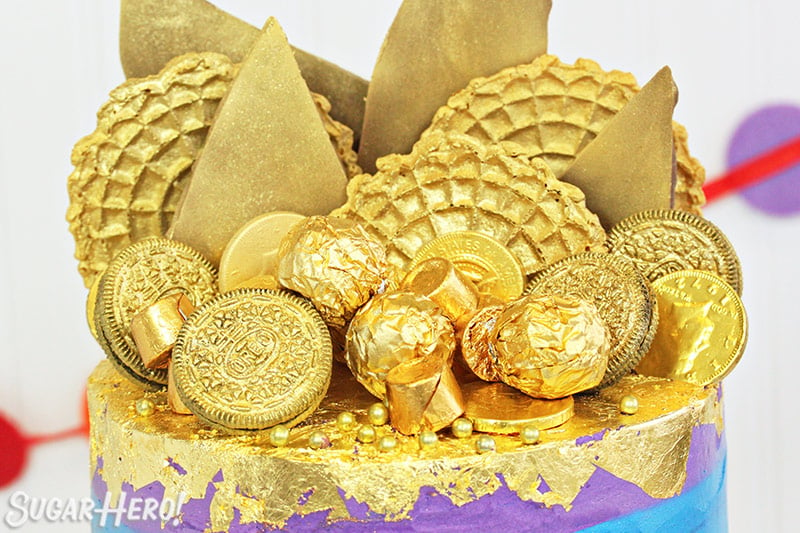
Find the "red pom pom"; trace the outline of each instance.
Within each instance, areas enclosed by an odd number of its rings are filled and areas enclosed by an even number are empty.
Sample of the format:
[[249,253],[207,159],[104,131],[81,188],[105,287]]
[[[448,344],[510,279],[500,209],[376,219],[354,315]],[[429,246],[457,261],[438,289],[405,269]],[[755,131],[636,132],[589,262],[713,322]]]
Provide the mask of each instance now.
[[29,442],[12,422],[2,414],[0,414],[0,489],[12,483],[20,476],[27,462]]

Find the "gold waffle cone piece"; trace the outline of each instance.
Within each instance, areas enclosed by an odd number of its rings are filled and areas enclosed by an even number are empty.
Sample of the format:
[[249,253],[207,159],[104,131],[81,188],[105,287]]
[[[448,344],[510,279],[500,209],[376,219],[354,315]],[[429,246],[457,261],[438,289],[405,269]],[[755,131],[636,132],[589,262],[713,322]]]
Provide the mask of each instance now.
[[[530,63],[505,69],[491,76],[473,79],[466,88],[452,96],[446,105],[439,109],[422,138],[436,131],[447,131],[467,134],[488,143],[514,143],[516,150],[525,155],[544,158],[557,177],[562,176],[580,151],[587,146],[640,89],[633,75],[615,70],[604,72],[596,62],[579,58],[574,65],[565,64],[553,55],[542,55]],[[705,200],[702,190],[705,174],[703,167],[689,154],[686,129],[673,121],[673,134],[677,167],[677,181],[675,193],[675,208],[698,213]]]
[[405,271],[423,245],[443,235],[458,231],[476,231],[493,238],[513,252],[521,262],[526,274],[531,274],[562,258],[587,250],[601,250],[605,233],[596,216],[586,208],[584,195],[577,187],[557,180],[543,161],[509,154],[502,146],[488,146],[470,136],[431,131],[425,138],[419,141],[409,155],[389,155],[378,160],[378,172],[373,175],[359,175],[348,184],[348,202],[332,214],[355,220],[386,244],[388,260]]
[[[161,236],[169,226],[182,192],[188,180],[192,164],[202,148],[217,107],[237,73],[239,67],[224,55],[209,52],[187,54],[174,59],[157,75],[129,80],[112,91],[108,102],[99,109],[96,131],[77,142],[71,154],[75,169],[67,180],[70,203],[66,217],[76,242],[75,256],[79,261],[79,269],[87,288],[119,251],[132,243],[149,236]],[[352,147],[353,134],[350,129],[329,117],[330,105],[323,96],[311,93],[332,143],[349,176],[360,173]]]

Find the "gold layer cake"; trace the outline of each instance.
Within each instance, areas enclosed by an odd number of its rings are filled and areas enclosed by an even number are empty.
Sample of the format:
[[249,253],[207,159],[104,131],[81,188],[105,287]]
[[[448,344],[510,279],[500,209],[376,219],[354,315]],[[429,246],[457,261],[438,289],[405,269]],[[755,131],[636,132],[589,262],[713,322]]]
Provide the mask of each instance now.
[[463,531],[503,527],[521,531],[726,530],[724,430],[721,381],[740,360],[748,336],[739,260],[722,231],[702,217],[704,169],[689,153],[685,130],[671,119],[678,91],[667,66],[642,87],[629,75],[583,58],[570,65],[547,53],[548,0],[403,2],[389,31],[369,82],[290,45],[277,21],[269,19],[260,31],[202,0],[122,0],[120,46],[127,81],[111,92],[94,132],[77,143],[72,155],[69,219],[81,275],[89,289],[87,316],[92,333],[107,356],[88,380],[93,499],[128,511],[93,522],[94,531]]

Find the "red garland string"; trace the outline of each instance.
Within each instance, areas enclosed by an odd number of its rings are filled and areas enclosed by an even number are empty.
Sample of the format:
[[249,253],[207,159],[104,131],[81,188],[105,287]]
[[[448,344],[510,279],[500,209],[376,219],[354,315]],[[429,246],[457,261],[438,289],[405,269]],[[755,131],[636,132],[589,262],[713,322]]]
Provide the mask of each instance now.
[[787,142],[762,154],[750,159],[730,170],[725,174],[705,185],[704,190],[706,199],[709,203],[721,197],[762,181],[800,162],[800,135]]
[[35,446],[79,436],[87,436],[89,431],[87,398],[84,391],[81,412],[81,424],[77,427],[49,434],[27,436],[22,433],[17,424],[3,413],[0,413],[0,488],[6,487],[18,479],[24,470],[28,460],[30,449]]

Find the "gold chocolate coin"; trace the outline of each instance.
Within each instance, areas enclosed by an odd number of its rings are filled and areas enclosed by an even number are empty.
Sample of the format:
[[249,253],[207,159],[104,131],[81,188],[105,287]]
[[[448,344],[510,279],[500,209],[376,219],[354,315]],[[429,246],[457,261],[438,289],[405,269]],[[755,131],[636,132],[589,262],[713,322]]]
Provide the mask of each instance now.
[[589,252],[569,257],[554,264],[533,276],[526,290],[526,294],[554,295],[584,299],[594,304],[609,331],[611,344],[608,367],[599,387],[611,385],[634,368],[649,347],[649,341],[652,337],[652,328],[657,324],[657,314],[653,295],[646,280],[630,260],[622,256]]
[[251,220],[239,229],[227,244],[220,261],[219,270],[219,292],[227,292],[241,286],[249,280],[259,276],[270,276],[277,277],[278,251],[282,239],[294,225],[307,217],[293,212],[277,211],[259,216]]
[[475,231],[457,231],[440,236],[421,247],[410,264],[412,270],[421,262],[431,258],[438,257],[449,260],[453,265],[476,285],[480,293],[489,294],[507,302],[519,297],[525,286],[525,275],[521,264],[515,255],[507,248],[491,237]]
[[465,416],[473,422],[474,430],[479,432],[505,434],[518,434],[523,427],[533,426],[541,430],[552,428],[563,424],[574,415],[574,402],[572,396],[554,400],[535,399],[503,383],[489,383],[478,381],[463,385],[462,392],[465,404]]
[[332,371],[332,346],[327,327],[319,314],[309,301],[290,292],[261,289],[240,289],[219,296],[197,309],[187,320],[180,332],[173,351],[172,365],[178,395],[190,411],[210,424],[232,429],[251,430],[262,429],[281,424],[291,427],[302,421],[316,409],[327,391]]
[[102,275],[97,275],[93,281],[88,294],[86,304],[86,316],[88,325],[93,338],[98,341],[99,335],[95,318],[95,313],[97,306],[98,296]]
[[102,309],[97,310],[103,314],[101,322],[106,342],[115,362],[129,369],[127,375],[134,374],[148,382],[153,382],[162,386],[167,384],[167,369],[146,369],[131,335],[130,325],[134,316],[161,299],[179,292],[184,293],[195,306],[212,298],[216,292],[216,278],[214,269],[199,253],[184,244],[164,238],[148,238],[132,244],[117,255],[102,278]]
[[669,273],[680,270],[703,270],[719,275],[741,296],[742,284],[742,273],[740,263],[733,246],[718,227],[702,217],[683,211],[665,209],[645,211],[627,217],[614,226],[608,235],[608,246],[611,252],[623,255],[631,259],[651,282]]
[[688,270],[675,272],[657,279],[652,285],[658,301],[660,316],[660,323],[649,351],[637,366],[636,371],[640,374],[686,381],[703,386],[718,382],[731,372],[742,356],[747,338],[747,317],[742,303],[735,290],[717,275],[702,271]]

